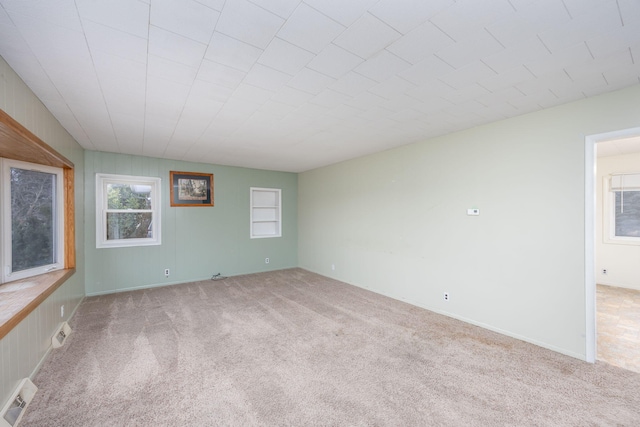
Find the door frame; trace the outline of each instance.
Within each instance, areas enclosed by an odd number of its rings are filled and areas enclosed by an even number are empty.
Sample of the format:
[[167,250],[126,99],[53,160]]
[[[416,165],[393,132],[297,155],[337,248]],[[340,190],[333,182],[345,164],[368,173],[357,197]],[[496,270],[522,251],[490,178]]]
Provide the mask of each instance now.
[[596,228],[596,187],[595,183],[596,177],[597,157],[596,144],[600,142],[626,138],[640,136],[640,127],[626,129],[585,136],[585,265],[585,346],[585,360],[590,363],[595,363],[597,356],[596,296],[596,257],[595,250]]

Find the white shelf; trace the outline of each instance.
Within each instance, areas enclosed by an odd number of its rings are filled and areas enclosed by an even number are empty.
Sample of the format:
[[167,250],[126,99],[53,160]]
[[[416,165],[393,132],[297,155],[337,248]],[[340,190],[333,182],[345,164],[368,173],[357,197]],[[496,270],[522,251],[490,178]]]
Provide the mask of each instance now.
[[256,238],[281,237],[281,189],[252,187],[250,190],[250,238]]

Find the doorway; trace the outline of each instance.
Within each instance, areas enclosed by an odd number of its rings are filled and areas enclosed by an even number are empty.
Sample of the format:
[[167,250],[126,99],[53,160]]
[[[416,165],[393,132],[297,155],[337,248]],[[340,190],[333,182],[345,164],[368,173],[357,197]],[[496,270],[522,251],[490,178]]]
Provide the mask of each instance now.
[[[640,253],[640,246],[626,241],[609,241],[609,221],[612,215],[618,218],[615,204],[620,205],[619,197],[627,194],[613,191],[611,177],[640,172],[640,127],[608,133],[585,137],[585,248],[586,340],[586,358],[590,363],[599,360],[628,369],[640,372],[640,341],[640,284],[635,282],[640,275],[630,270],[636,267],[637,261],[624,262],[625,258],[636,261]],[[619,231],[614,231],[615,240]]]

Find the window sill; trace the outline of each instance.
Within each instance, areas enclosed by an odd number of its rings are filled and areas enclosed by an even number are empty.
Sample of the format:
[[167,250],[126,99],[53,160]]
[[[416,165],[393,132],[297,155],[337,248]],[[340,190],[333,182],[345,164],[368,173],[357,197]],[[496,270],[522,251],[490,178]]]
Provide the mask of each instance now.
[[70,277],[75,273],[75,269],[64,269],[28,278],[6,283],[0,285],[0,340],[5,336],[17,325],[33,311],[49,296],[58,288]]

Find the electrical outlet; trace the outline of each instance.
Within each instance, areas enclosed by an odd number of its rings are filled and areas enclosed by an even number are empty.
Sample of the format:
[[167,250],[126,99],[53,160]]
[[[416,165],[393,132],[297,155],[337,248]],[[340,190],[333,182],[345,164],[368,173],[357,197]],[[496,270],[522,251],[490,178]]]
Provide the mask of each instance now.
[[332,264],[331,267],[332,270],[335,270],[335,264]]
[[450,299],[449,293],[448,292],[444,292],[443,299],[448,302]]
[[64,305],[61,305],[60,309],[61,317],[64,317]]
[[603,275],[607,275],[608,273],[606,268],[604,269],[602,269],[602,273]]
[[165,269],[164,272],[165,277],[169,277],[170,275],[170,269]]
[[265,264],[269,264],[270,263],[270,259],[268,258],[269,257],[265,258]]

